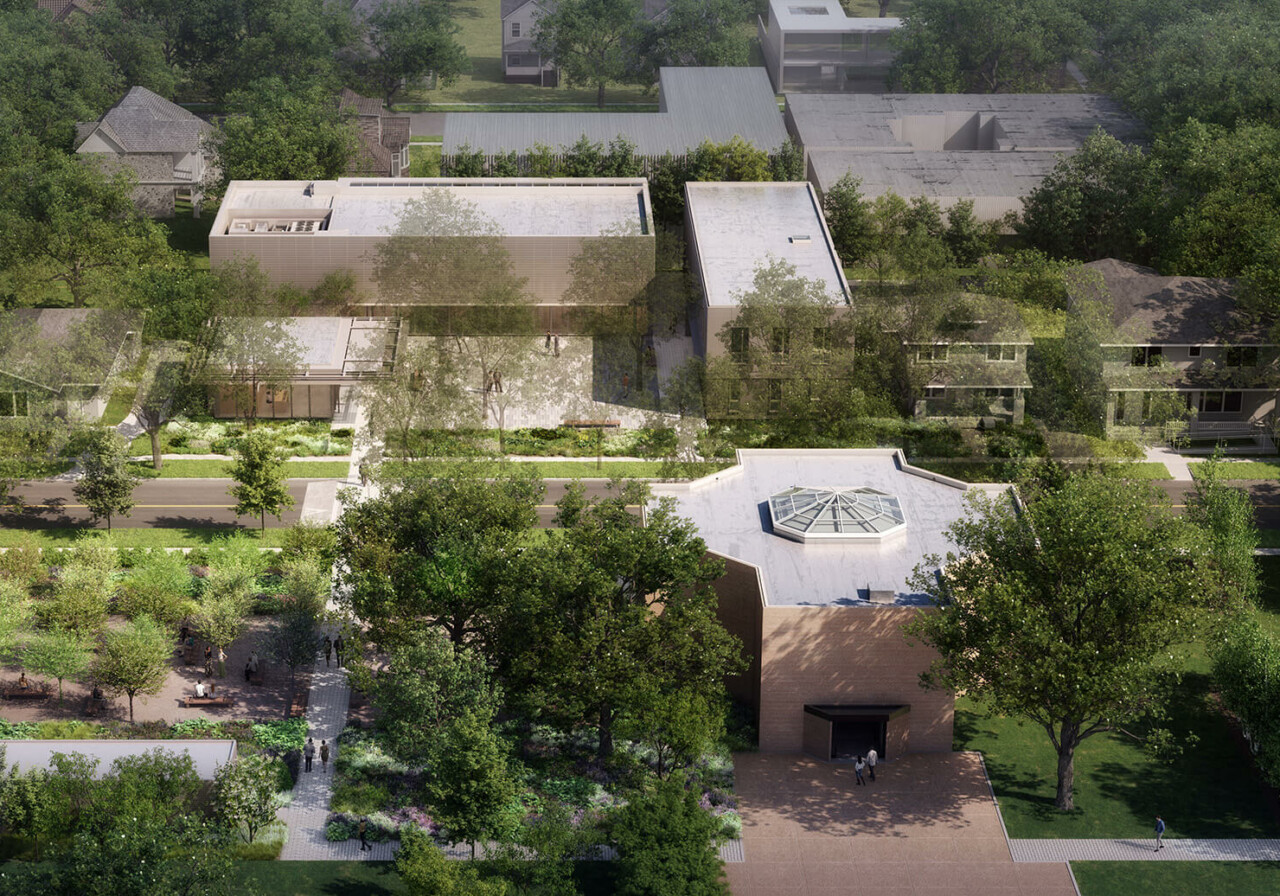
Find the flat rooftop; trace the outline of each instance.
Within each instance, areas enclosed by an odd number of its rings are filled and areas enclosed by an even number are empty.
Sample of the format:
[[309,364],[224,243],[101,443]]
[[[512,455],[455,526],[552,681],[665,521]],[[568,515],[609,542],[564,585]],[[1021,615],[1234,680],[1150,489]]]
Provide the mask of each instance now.
[[112,739],[64,740],[2,740],[0,745],[3,749],[6,763],[21,774],[33,769],[51,769],[53,755],[78,753],[98,762],[93,776],[100,779],[109,771],[113,762],[120,758],[137,756],[159,749],[172,755],[189,755],[201,780],[212,781],[218,768],[234,760],[236,756],[236,742],[232,740],[197,739],[189,740],[132,740]]
[[849,17],[838,0],[770,0],[771,16],[785,32],[816,32],[869,33],[890,32],[900,27],[901,19],[888,17]]
[[[1008,485],[970,485],[909,466],[898,449],[773,450],[739,449],[736,466],[690,483],[654,484],[654,498],[676,498],[678,514],[692,521],[711,552],[757,566],[767,606],[874,606],[886,602],[901,605],[924,605],[928,598],[908,587],[907,580],[925,556],[956,550],[944,530],[965,515],[964,495],[974,488],[996,496],[1007,491]],[[905,524],[880,538],[799,542],[772,532],[770,498],[797,487],[825,489],[870,489],[893,498]],[[872,592],[885,597],[873,603]]]
[[302,238],[344,235],[377,236],[391,234],[456,236],[488,231],[505,236],[556,236],[589,237],[620,233],[652,233],[647,181],[641,178],[610,179],[446,178],[345,178],[334,181],[233,181],[229,186],[210,235],[285,234]]
[[686,209],[691,228],[689,238],[696,242],[698,272],[708,306],[735,306],[741,294],[753,290],[756,267],[773,257],[795,265],[797,275],[821,282],[838,302],[848,303],[850,293],[824,221],[813,186],[804,182],[720,183],[689,182],[686,186]]

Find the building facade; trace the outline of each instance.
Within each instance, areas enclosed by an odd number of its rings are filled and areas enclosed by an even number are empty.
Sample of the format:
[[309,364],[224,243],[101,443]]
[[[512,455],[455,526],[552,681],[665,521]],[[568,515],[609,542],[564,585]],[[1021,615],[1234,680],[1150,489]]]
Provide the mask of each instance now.
[[758,35],[771,82],[777,93],[810,92],[833,93],[848,92],[881,93],[885,90],[890,68],[896,56],[889,37],[901,26],[901,19],[849,17],[837,0],[770,0],[767,19],[757,18]]

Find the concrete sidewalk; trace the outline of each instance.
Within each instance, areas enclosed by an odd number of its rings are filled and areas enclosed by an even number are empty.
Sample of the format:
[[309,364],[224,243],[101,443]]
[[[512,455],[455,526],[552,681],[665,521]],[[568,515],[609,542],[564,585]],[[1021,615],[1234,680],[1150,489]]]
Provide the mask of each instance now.
[[1154,833],[1149,837],[1118,839],[1009,839],[1009,848],[1015,862],[1127,861],[1280,861],[1280,839],[1164,839],[1164,849],[1156,850]]

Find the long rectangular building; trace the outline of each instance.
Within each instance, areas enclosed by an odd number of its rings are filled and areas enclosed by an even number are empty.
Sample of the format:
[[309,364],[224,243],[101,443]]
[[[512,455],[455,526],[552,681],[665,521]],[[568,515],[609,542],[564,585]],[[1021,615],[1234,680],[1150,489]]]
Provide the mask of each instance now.
[[[330,181],[235,181],[230,184],[210,234],[210,263],[215,270],[236,258],[253,258],[274,283],[310,289],[335,272],[350,271],[363,297],[353,311],[381,312],[390,306],[471,305],[486,285],[482,276],[468,285],[440,284],[419,299],[405,293],[406,271],[386,265],[390,240],[440,239],[441,250],[460,255],[497,242],[514,277],[522,281],[527,301],[548,312],[564,302],[573,281],[573,261],[591,241],[604,240],[628,247],[625,254],[641,260],[627,269],[639,291],[653,276],[655,240],[647,181],[640,178],[558,179],[498,178],[446,179],[365,178]],[[494,282],[508,273],[494,269]]]

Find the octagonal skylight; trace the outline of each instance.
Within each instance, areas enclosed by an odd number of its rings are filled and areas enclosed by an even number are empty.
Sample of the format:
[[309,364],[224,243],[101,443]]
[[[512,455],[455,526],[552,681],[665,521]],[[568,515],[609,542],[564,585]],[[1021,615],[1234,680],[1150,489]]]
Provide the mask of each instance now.
[[774,533],[799,542],[881,538],[904,529],[906,524],[899,500],[896,496],[868,487],[836,488],[794,487],[769,497],[769,506]]

